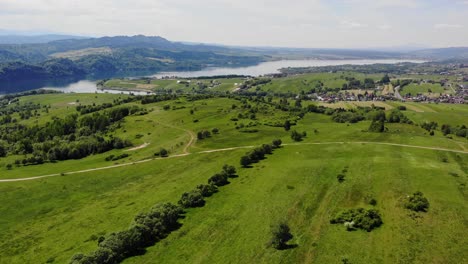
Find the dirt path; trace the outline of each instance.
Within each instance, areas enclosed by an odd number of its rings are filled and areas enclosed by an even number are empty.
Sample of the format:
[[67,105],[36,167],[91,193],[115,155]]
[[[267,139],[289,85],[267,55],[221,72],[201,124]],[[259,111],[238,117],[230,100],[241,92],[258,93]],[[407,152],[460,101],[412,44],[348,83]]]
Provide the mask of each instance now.
[[141,149],[146,147],[151,143],[145,143],[141,145],[133,148],[131,148],[127,150],[124,151],[133,151]]
[[[39,179],[83,173],[104,170],[121,167],[134,165],[156,160],[169,159],[182,157],[190,155],[211,153],[228,151],[240,149],[246,149],[256,147],[254,146],[240,146],[236,147],[208,150],[191,153],[186,152],[186,153],[174,155],[168,157],[162,158],[154,158],[128,163],[114,165],[96,168],[83,170],[64,173],[60,173],[38,176],[25,178],[11,179],[0,179],[0,183],[5,182],[14,182],[34,180]],[[283,146],[317,145],[349,144],[360,144],[397,146],[404,147],[421,149],[442,151],[458,153],[464,154],[468,154],[468,151],[448,149],[436,147],[428,147],[394,143],[378,142],[364,142],[328,142],[306,143],[297,143],[283,144]],[[193,142],[195,138],[193,132],[190,131],[191,139],[184,149],[184,152],[187,151],[190,146]]]

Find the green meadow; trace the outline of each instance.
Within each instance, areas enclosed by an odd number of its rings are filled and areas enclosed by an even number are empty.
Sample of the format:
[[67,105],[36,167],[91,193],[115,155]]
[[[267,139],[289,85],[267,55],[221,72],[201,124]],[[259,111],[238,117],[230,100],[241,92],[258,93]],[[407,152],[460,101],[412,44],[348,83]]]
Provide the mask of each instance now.
[[[356,123],[336,123],[326,114],[307,113],[301,118],[291,112],[280,111],[270,104],[247,98],[216,97],[191,101],[184,95],[177,99],[143,105],[136,101],[122,105],[135,105],[148,110],[146,115],[126,116],[112,134],[132,142],[133,146],[125,149],[116,149],[84,158],[37,165],[5,167],[24,155],[12,155],[0,159],[0,180],[49,175],[55,176],[23,181],[0,182],[0,263],[67,263],[75,253],[90,253],[97,249],[98,238],[128,228],[137,213],[148,211],[157,202],[171,202],[176,204],[182,194],[204,183],[225,164],[235,165],[238,175],[207,200],[204,207],[187,209],[181,227],[153,246],[147,248],[144,254],[125,259],[124,263],[346,263],[468,263],[467,243],[468,219],[468,140],[454,135],[444,136],[438,129],[433,136],[417,124],[430,121],[455,126],[466,124],[468,113],[467,105],[455,105],[382,102],[387,112],[401,105],[407,106],[403,113],[416,124],[385,123],[385,133],[366,132],[372,122],[367,120]],[[98,94],[49,94],[21,97],[18,104],[37,103],[50,106],[49,111],[18,122],[26,126],[45,124],[54,118],[77,113],[76,105],[97,105],[128,97],[124,95]],[[383,226],[371,231],[347,231],[343,225],[331,225],[330,220],[342,210],[359,207],[376,209],[382,214]],[[247,168],[240,167],[239,159],[254,146],[269,142],[280,138],[284,144],[265,159]],[[287,221],[293,236],[288,250],[276,250],[268,247],[271,226]],[[431,204],[428,212],[415,213],[404,207],[405,198],[417,191],[422,191]],[[290,78],[290,87],[310,86],[319,77],[331,87],[342,85],[341,80],[321,74],[306,81]],[[282,126],[285,120],[294,121],[291,130],[305,131],[307,135],[301,142],[294,142]],[[239,80],[232,79],[217,86],[220,91],[229,91]],[[180,84],[159,82],[152,88],[179,89]],[[285,89],[273,81],[261,88],[272,91]],[[197,139],[198,132],[220,130],[206,139]],[[126,154],[130,156],[116,161],[106,161],[106,156]],[[163,158],[154,156],[162,148],[169,150],[169,157]],[[349,109],[355,109],[360,103],[340,102]],[[336,176],[345,170],[345,180],[340,183]],[[377,201],[376,205],[369,205],[370,197]],[[250,109],[256,109],[254,117]]]

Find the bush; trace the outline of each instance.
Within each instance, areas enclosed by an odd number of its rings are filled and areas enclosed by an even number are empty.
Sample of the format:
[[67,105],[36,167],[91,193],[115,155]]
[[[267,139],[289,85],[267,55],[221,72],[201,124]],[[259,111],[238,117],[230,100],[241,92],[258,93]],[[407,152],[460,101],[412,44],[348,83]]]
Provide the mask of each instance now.
[[344,182],[345,178],[345,175],[343,174],[338,174],[337,177],[338,182],[340,183]]
[[163,148],[161,148],[158,154],[160,155],[158,156],[164,157],[168,157],[169,152],[165,149]]
[[351,230],[357,228],[365,230],[369,232],[375,228],[380,227],[383,223],[381,217],[378,210],[372,209],[366,210],[363,208],[356,209],[350,209],[339,214],[329,222],[332,224],[345,224],[347,230]]
[[384,121],[382,120],[373,120],[368,130],[370,132],[374,132],[381,133],[385,131]]
[[222,173],[226,174],[228,177],[232,178],[236,177],[236,170],[234,166],[229,165],[225,164],[222,169]]
[[292,139],[297,142],[300,141],[302,141],[303,138],[306,133],[304,131],[302,134],[298,132],[295,130],[291,132],[291,139]]
[[222,186],[229,184],[228,177],[228,175],[224,173],[218,173],[214,175],[208,180],[209,185],[210,184],[212,184],[219,187]]
[[276,139],[272,141],[272,144],[273,148],[278,148],[280,147],[282,143],[281,139]]
[[203,197],[209,197],[211,196],[218,191],[217,186],[213,184],[209,184],[205,185],[206,184],[201,184],[196,187],[200,193]]
[[164,204],[157,204],[147,213],[139,214],[135,219],[133,224],[129,229],[111,234],[104,239],[99,239],[98,249],[90,255],[79,254],[75,254],[72,258],[70,262],[76,264],[81,263],[85,264],[92,263],[98,263],[107,264],[119,263],[124,259],[128,257],[140,254],[144,252],[144,248],[151,245],[158,240],[162,238],[180,226],[178,222],[184,212],[181,207],[168,203]]
[[401,111],[403,111],[407,110],[406,106],[398,106],[397,109]]
[[199,189],[184,193],[183,194],[181,198],[178,202],[178,204],[184,208],[199,207],[200,207],[204,206],[205,202],[201,193]]
[[412,195],[408,197],[408,199],[405,203],[405,207],[408,209],[418,212],[422,211],[423,212],[427,212],[427,211],[429,207],[429,203],[427,199],[427,198],[424,197],[423,193],[418,191],[419,192],[416,192]]
[[290,232],[290,230],[289,226],[285,223],[280,223],[279,225],[275,226],[272,230],[272,237],[269,243],[269,245],[276,249],[280,249],[279,250],[287,248],[287,242],[293,238],[293,236]]
[[240,160],[240,164],[244,167],[248,167],[252,162],[249,156],[247,155],[243,155],[245,156],[242,156]]

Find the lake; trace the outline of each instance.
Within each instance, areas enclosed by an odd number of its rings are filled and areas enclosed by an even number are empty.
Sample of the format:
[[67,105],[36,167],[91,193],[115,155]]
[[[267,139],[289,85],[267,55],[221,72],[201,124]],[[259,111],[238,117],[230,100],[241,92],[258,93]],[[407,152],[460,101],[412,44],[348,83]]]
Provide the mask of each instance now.
[[[345,64],[356,65],[383,64],[392,64],[406,62],[422,63],[424,61],[414,60],[404,60],[394,59],[376,60],[367,59],[363,60],[285,60],[265,62],[252,66],[232,68],[226,67],[211,67],[196,71],[167,72],[163,72],[152,75],[150,77],[160,78],[170,76],[175,76],[183,78],[205,77],[223,75],[243,75],[258,76],[267,74],[278,73],[280,68],[295,67],[315,67],[326,66],[347,65]],[[36,89],[50,89],[62,91],[68,93],[122,93],[130,93],[113,90],[108,90],[102,91],[98,89],[94,81],[86,80],[71,80],[67,81],[59,80],[57,81],[49,81],[44,83],[36,81],[27,81],[3,83],[0,84],[0,94],[5,94]],[[147,92],[133,92],[131,93],[144,95]]]

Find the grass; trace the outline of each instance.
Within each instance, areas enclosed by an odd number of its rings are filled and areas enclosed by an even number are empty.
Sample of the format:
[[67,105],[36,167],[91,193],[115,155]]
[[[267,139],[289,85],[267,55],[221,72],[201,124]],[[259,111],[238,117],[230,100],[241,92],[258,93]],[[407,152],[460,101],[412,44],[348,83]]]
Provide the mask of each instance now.
[[430,95],[437,94],[451,94],[454,92],[450,89],[446,90],[439,84],[422,83],[420,84],[411,83],[403,88],[403,89],[400,93],[403,95],[409,94],[413,96],[415,96],[418,94]]
[[[302,144],[285,146],[263,161],[248,169],[240,168],[238,159],[248,150],[242,149],[208,153],[198,153],[206,150],[263,144],[280,137],[286,145],[293,143],[284,128],[269,126],[273,122],[295,118],[267,106],[254,119],[244,118],[233,122],[232,117],[248,113],[236,99],[215,98],[190,102],[183,99],[146,105],[148,115],[127,117],[116,135],[130,140],[137,146],[149,142],[147,147],[130,152],[117,150],[81,159],[6,170],[5,165],[20,157],[0,158],[0,178],[18,178],[64,172],[64,176],[21,182],[0,182],[0,263],[66,263],[74,253],[95,251],[98,237],[127,228],[136,214],[161,201],[177,202],[181,194],[206,181],[225,164],[236,165],[239,176],[208,200],[205,207],[189,210],[181,228],[148,250],[145,255],[128,259],[123,263],[154,263],[155,259],[164,263],[340,263],[344,257],[352,263],[462,263],[468,261],[465,247],[468,216],[467,190],[468,154],[364,143],[325,144],[329,142],[383,142],[464,150],[468,149],[466,138],[445,138],[438,132],[432,137],[420,127],[403,124],[386,124],[387,133],[367,133],[368,121],[352,124],[333,123],[328,115],[308,114],[291,129],[308,132]],[[366,202],[368,196],[374,197],[384,222],[383,226],[369,233],[363,231],[347,232],[342,225],[329,225],[330,218],[343,209],[360,207],[371,208]],[[383,102],[387,110],[400,105],[408,106],[405,114],[418,123],[424,120],[462,124],[468,111],[465,105],[454,105]],[[69,103],[78,101],[83,104],[110,102],[122,95],[95,94],[85,95],[68,94],[21,97],[20,102],[39,102],[53,106],[49,113],[42,113],[37,122],[41,124],[53,117],[77,112]],[[182,153],[190,139],[190,133],[219,128],[220,133],[194,143],[189,149],[192,154],[184,157],[161,159],[112,169],[67,175],[66,172],[113,165],[104,157],[128,153],[132,156],[116,162],[129,163],[149,158],[162,147],[169,149],[172,155]],[[291,228],[297,247],[282,252],[267,248],[270,226],[286,219]],[[414,219],[402,205],[403,198],[416,191],[422,191],[431,204],[428,212]],[[235,128],[241,124],[255,124],[256,133],[244,133]],[[346,167],[348,171],[344,183],[338,183],[336,177]],[[34,124],[36,119],[20,121],[28,125]],[[344,103],[350,108],[362,103]],[[174,110],[162,110],[167,103]],[[318,146],[310,143],[326,143]]]

